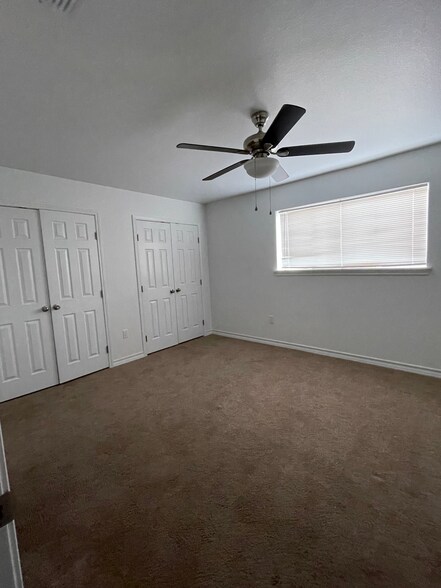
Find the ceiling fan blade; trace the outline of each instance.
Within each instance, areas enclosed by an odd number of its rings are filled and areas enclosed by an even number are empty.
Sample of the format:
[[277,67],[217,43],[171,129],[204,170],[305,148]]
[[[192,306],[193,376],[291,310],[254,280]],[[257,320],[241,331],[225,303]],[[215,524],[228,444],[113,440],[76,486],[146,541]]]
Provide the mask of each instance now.
[[220,170],[204,178],[203,177],[203,181],[207,181],[215,179],[241,166],[245,164],[245,163],[250,160],[246,159],[239,162],[238,162]]
[[175,147],[182,149],[209,151],[229,153],[240,154],[248,154],[249,152],[243,149],[239,149],[204,145],[185,143],[180,143]]
[[344,153],[352,151],[356,141],[346,141],[344,142],[339,142],[315,144],[295,146],[284,147],[278,150],[276,154],[281,157],[288,157],[310,155],[328,154],[337,153]]
[[277,182],[280,182],[285,180],[290,177],[289,176],[289,175],[279,162],[279,165],[276,170],[272,176],[272,179]]
[[262,140],[262,144],[271,144],[274,148],[281,142],[286,135],[307,111],[303,108],[295,105],[284,104],[273,121]]

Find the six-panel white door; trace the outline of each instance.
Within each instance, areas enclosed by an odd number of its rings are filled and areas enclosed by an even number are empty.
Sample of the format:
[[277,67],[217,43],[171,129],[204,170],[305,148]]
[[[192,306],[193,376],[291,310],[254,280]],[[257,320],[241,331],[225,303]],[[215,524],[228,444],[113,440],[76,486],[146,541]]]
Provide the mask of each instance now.
[[7,400],[24,394],[55,385],[58,381],[49,298],[48,294],[39,219],[37,210],[1,207],[0,214],[0,401]]
[[178,329],[178,342],[183,342],[203,335],[203,316],[199,242],[198,227],[194,225],[180,224],[172,224],[173,263],[174,267]]
[[[95,221],[94,215],[40,210],[40,218],[36,210],[1,207],[0,212],[0,401],[5,400],[76,378],[109,366]],[[139,264],[142,287],[142,307],[145,329],[148,335],[148,353],[203,335],[203,318],[198,229],[195,225],[173,224],[138,220],[137,224]]]
[[107,349],[101,281],[99,265],[95,220],[94,215],[41,210],[40,214],[50,297],[52,309],[52,316],[60,382],[64,382],[107,367],[109,363]]
[[138,220],[136,225],[138,244],[138,255],[141,284],[141,292],[142,308],[145,330],[147,334],[147,348],[149,354],[178,343],[176,312],[176,298],[173,273],[171,235],[169,223],[153,222]]

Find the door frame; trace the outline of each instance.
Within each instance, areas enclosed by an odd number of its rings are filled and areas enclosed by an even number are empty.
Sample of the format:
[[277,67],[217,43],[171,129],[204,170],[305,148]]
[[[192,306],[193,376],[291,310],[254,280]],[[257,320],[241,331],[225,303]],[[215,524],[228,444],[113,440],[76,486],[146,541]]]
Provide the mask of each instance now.
[[[96,210],[72,208],[73,209],[67,209],[64,207],[59,207],[52,205],[45,206],[44,204],[40,205],[35,205],[31,204],[23,206],[15,206],[11,204],[0,204],[0,209],[3,207],[37,210],[40,217],[40,211],[43,210],[58,212],[85,214],[92,216],[94,216],[97,235],[97,245],[99,268],[101,282],[103,293],[103,305],[104,321],[106,337],[109,350],[109,368],[113,367],[111,341],[109,335],[109,329],[107,291],[104,269],[104,258],[101,245],[101,228],[99,214]],[[40,222],[40,230],[41,228],[41,220]]]
[[[174,224],[181,224],[193,226],[196,226],[198,230],[199,246],[199,257],[200,273],[203,287],[205,280],[203,273],[202,257],[201,252],[200,229],[199,223],[194,223],[171,221],[148,217],[144,217],[136,215],[132,215],[133,245],[134,249],[136,270],[137,284],[138,302],[140,318],[140,322],[142,331],[142,343],[144,356],[148,356],[146,336],[146,330],[143,310],[141,292],[141,279],[139,261],[139,256],[136,225],[137,221],[154,222],[162,223],[171,225]],[[201,295],[201,299],[203,319],[205,322],[205,313],[203,295]],[[173,256],[172,255],[173,274],[174,272]],[[205,335],[205,325],[204,327],[204,337]]]
[[[11,522],[4,527],[7,536],[11,558],[11,565],[14,578],[14,588],[23,588],[23,581],[20,558],[20,554],[18,546],[15,522],[15,518]],[[10,485],[7,466],[3,434],[1,424],[0,422],[0,494],[7,491],[10,491]]]

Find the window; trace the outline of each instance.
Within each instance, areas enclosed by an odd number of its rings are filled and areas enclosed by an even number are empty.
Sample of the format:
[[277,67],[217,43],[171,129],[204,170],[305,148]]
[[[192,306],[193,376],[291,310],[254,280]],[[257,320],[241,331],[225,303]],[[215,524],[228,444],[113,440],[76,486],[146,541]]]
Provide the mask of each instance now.
[[410,269],[427,268],[428,183],[365,196],[353,197],[307,206],[278,211],[276,216],[277,238],[277,271],[283,273],[320,270],[359,270]]

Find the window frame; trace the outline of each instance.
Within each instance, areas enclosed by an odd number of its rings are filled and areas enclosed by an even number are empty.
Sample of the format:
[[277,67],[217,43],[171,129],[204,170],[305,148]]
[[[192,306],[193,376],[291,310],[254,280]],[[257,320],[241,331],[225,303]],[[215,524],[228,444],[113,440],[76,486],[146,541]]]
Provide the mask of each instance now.
[[[429,259],[429,228],[430,182],[427,181],[409,185],[351,196],[306,204],[277,210],[275,216],[276,264],[273,274],[279,276],[310,275],[308,276],[329,275],[337,276],[342,275],[413,275],[417,276],[431,274],[432,268]],[[427,262],[425,266],[406,266],[350,267],[336,268],[316,267],[306,268],[305,267],[280,269],[278,265],[282,246],[281,239],[280,214],[284,212],[327,205],[348,200],[354,200],[372,196],[378,196],[384,194],[388,194],[408,189],[413,189],[427,185],[428,195],[427,218]]]

